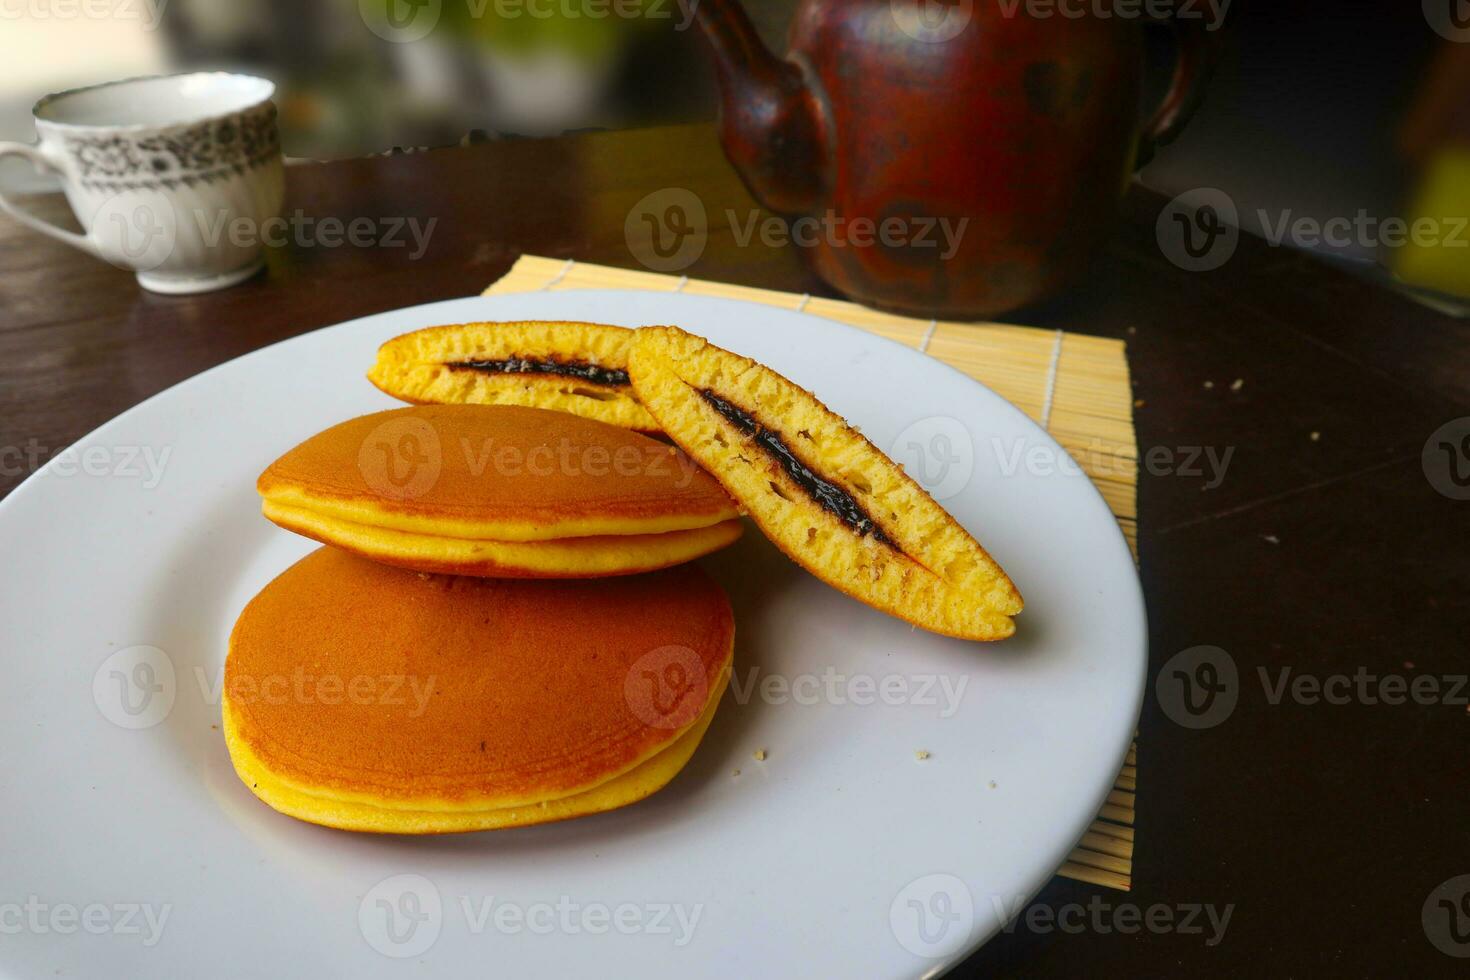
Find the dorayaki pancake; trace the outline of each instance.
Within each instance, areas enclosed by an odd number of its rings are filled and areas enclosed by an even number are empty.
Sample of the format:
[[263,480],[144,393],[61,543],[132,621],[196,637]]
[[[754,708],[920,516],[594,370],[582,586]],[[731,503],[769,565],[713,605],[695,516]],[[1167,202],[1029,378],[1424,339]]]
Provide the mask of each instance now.
[[265,516],[283,527],[373,559],[421,571],[504,577],[589,577],[643,572],[687,561],[731,543],[740,535],[739,507],[711,476],[675,447],[625,429],[563,413],[515,406],[428,405],[379,413],[347,421],[314,436],[273,463],[257,480]]
[[826,583],[878,609],[934,632],[974,640],[997,640],[1011,635],[1023,602],[1015,586],[980,544],[895,463],[811,394],[770,369],[671,326],[639,329],[630,360],[630,375],[639,398],[667,434],[723,484],[779,548]]
[[499,828],[558,820],[620,807],[648,796],[672,779],[697,747],[729,678],[734,621],[723,590],[694,565],[635,577],[590,581],[523,581],[423,575],[386,566],[328,548],[316,551],[280,575],[246,606],[231,635],[223,688],[223,728],[236,772],[258,797],[276,809],[303,820],[343,829],[399,833],[435,833]]
[[656,431],[657,425],[636,400],[627,373],[627,360],[633,332],[622,327],[580,322],[520,321],[499,323],[486,322],[430,327],[394,338],[381,346],[368,380],[391,396],[413,403],[520,405],[562,411],[635,430]]

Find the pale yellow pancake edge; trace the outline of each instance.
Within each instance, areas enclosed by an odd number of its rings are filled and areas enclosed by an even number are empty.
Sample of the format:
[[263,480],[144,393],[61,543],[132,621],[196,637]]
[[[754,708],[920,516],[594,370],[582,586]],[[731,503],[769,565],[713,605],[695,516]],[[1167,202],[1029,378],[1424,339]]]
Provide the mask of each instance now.
[[663,749],[629,769],[596,786],[559,798],[532,804],[483,809],[448,809],[422,810],[394,808],[307,791],[273,775],[241,737],[227,697],[222,710],[224,736],[237,775],[258,798],[278,812],[314,824],[351,831],[418,835],[500,829],[564,820],[619,808],[643,799],[663,788],[681,771],[696,750],[715,715],[731,674],[728,659],[701,716]]
[[581,537],[622,535],[637,536],[708,527],[738,517],[742,511],[733,500],[721,508],[704,512],[667,513],[643,518],[586,516],[556,520],[519,521],[513,520],[457,517],[447,513],[432,514],[395,509],[390,499],[380,503],[369,495],[356,498],[338,497],[320,493],[273,477],[262,489],[262,499],[277,506],[308,510],[333,519],[403,532],[511,542],[533,542]]
[[340,518],[266,499],[262,503],[262,515],[281,527],[377,561],[426,572],[501,577],[579,578],[640,573],[673,566],[707,555],[736,541],[743,531],[743,522],[736,518],[705,527],[652,534],[577,537],[547,541],[502,541],[423,534],[354,523]]

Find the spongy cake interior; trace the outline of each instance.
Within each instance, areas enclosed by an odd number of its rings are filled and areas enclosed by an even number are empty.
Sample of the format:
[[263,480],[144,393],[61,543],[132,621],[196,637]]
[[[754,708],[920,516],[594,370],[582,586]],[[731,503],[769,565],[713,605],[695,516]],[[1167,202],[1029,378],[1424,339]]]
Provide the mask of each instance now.
[[[681,330],[661,327],[640,329],[631,359],[632,378],[640,397],[674,440],[719,479],[782,550],[831,585],[867,603],[936,632],[976,639],[999,639],[1011,634],[1022,603],[1015,586],[976,540],[892,461],[807,391],[752,360],[727,352]],[[896,546],[857,533],[829,510],[820,506],[753,437],[722,416],[700,393],[708,391],[734,404],[772,432],[815,473],[846,490]]]
[[505,577],[546,577],[573,578],[628,574],[656,570],[697,558],[734,543],[744,529],[741,520],[731,520],[703,527],[648,534],[594,535],[530,541],[502,541],[420,533],[359,524],[309,508],[293,507],[267,499],[262,504],[263,515],[281,527],[368,558],[424,572]]
[[433,327],[402,335],[382,345],[367,378],[391,396],[415,403],[473,404],[514,404],[563,411],[641,431],[656,431],[657,427],[627,385],[605,385],[582,379],[522,373],[490,373],[452,367],[465,362],[515,359],[571,361],[625,371],[633,332],[621,327],[579,322],[547,321],[483,322]]

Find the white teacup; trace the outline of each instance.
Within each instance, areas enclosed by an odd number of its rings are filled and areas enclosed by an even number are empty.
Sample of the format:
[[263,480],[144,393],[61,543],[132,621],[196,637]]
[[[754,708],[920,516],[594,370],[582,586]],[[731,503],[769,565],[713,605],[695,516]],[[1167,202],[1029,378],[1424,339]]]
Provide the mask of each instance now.
[[[280,216],[283,196],[283,167],[271,81],[224,72],[202,72],[118,81],[45,96],[33,108],[40,145],[0,142],[0,155],[15,154],[61,174],[67,199],[86,233],[80,235],[42,221],[0,195],[0,208],[28,226],[136,273],[140,285],[152,291],[177,294],[203,292],[233,285],[253,275],[265,262],[259,229],[265,221]],[[231,233],[243,225],[257,229],[257,234]]]

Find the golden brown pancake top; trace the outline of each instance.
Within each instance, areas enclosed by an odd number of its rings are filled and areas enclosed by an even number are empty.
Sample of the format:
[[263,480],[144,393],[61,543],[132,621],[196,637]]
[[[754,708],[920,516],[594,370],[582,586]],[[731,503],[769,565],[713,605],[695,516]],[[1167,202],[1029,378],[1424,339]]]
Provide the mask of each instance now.
[[560,412],[518,406],[424,405],[367,415],[338,424],[305,441],[272,464],[257,481],[262,496],[295,502],[303,497],[391,515],[538,527],[573,525],[586,520],[631,522],[626,533],[638,533],[637,522],[674,520],[684,527],[703,526],[738,516],[739,508],[719,484],[677,448],[626,429]]
[[553,798],[597,784],[663,749],[697,718],[730,656],[735,626],[724,591],[695,565],[619,579],[547,581],[473,579],[410,573],[324,547],[278,576],[244,609],[231,636],[224,692],[242,737],[272,772],[301,786],[401,803],[482,800],[496,806]]

